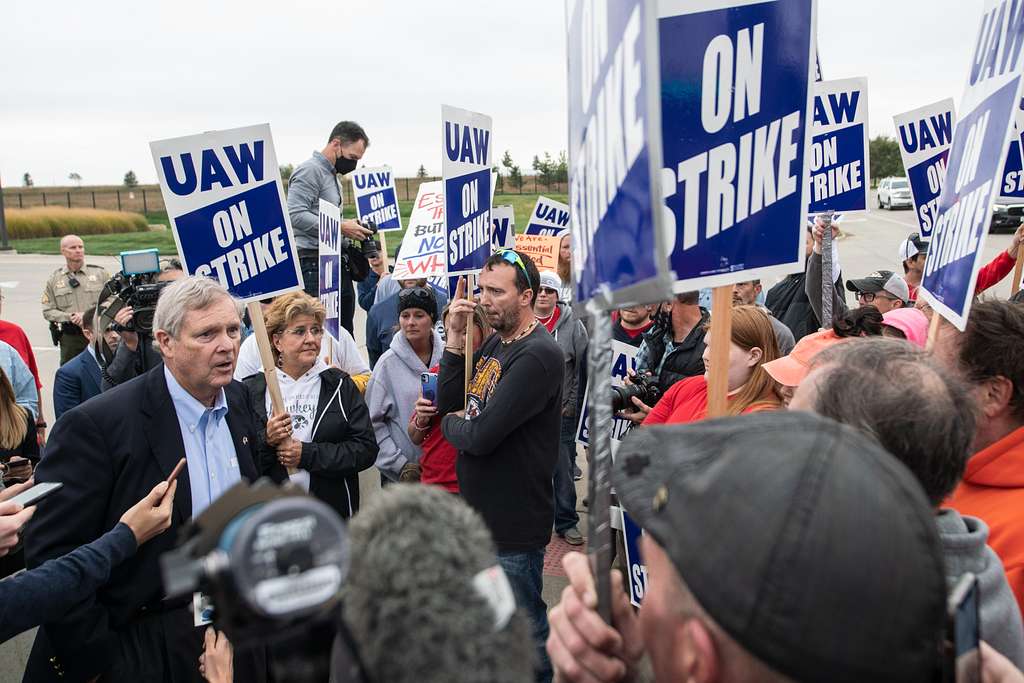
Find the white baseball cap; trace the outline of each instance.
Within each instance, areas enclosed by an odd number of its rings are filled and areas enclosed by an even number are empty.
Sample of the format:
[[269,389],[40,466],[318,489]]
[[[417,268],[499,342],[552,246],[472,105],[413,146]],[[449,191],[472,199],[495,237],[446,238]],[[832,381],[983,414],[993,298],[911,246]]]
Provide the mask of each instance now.
[[899,249],[900,263],[913,258],[919,254],[927,254],[929,247],[929,241],[923,240],[917,232],[909,234],[907,239],[902,242]]
[[557,272],[547,271],[540,272],[539,283],[539,288],[549,288],[560,292],[562,286],[562,282]]

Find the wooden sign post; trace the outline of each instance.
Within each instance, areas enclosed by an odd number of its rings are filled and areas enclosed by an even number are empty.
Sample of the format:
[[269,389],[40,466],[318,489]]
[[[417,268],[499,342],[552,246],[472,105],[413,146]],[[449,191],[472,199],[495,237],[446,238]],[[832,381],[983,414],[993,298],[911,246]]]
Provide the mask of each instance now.
[[[270,395],[273,414],[277,415],[285,412],[282,396],[276,372],[276,366],[270,344],[265,321],[259,301],[252,301],[247,304],[247,308],[253,328],[253,333],[256,337],[268,391]],[[287,468],[289,475],[296,473],[298,468]]]
[[729,355],[731,340],[731,326],[732,296],[734,286],[732,284],[713,288],[712,293],[712,304],[710,338],[710,362],[711,366],[708,378],[708,400],[707,417],[710,419],[724,416],[727,411]]

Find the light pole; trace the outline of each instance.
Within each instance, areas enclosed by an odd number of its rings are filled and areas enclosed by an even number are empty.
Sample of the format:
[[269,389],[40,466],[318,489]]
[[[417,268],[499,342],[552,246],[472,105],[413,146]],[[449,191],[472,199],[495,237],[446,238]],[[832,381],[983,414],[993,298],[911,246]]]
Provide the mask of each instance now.
[[2,183],[0,183],[0,252],[12,251],[14,249],[9,245],[8,236],[4,207]]

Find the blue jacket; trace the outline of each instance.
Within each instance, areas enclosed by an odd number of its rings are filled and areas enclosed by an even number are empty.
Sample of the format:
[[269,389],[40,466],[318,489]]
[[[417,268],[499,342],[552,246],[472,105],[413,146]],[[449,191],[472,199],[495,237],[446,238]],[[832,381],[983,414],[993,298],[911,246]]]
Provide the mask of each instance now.
[[[397,293],[372,306],[368,314],[366,326],[366,343],[371,369],[375,366],[377,361],[383,353],[389,349],[398,324],[398,295]],[[437,320],[441,321],[441,314],[448,303],[448,294],[428,283],[433,289],[437,302]]]
[[58,420],[63,413],[93,397],[101,393],[101,373],[99,365],[91,353],[86,349],[58,369],[56,374],[53,392],[53,399],[55,415]]

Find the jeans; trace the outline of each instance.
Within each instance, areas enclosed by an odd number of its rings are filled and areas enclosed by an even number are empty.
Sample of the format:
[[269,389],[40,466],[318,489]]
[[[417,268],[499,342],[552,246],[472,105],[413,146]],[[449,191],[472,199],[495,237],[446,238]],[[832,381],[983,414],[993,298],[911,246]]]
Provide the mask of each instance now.
[[498,552],[498,560],[510,583],[518,607],[525,611],[529,620],[533,638],[538,655],[536,678],[537,683],[550,683],[553,675],[552,666],[545,647],[549,632],[549,627],[546,608],[542,595],[544,548],[536,550],[521,552],[514,551]]
[[[341,275],[338,285],[339,291],[340,325],[350,333],[354,335],[353,326],[355,302],[355,294],[350,272],[343,261],[341,269]],[[319,299],[319,257],[303,255],[299,259],[304,291],[312,297]]]
[[562,416],[558,458],[554,474],[554,492],[555,512],[554,529],[559,535],[563,535],[569,530],[578,525],[579,517],[576,510],[577,496],[573,474],[576,452],[575,436],[577,423],[576,415]]

